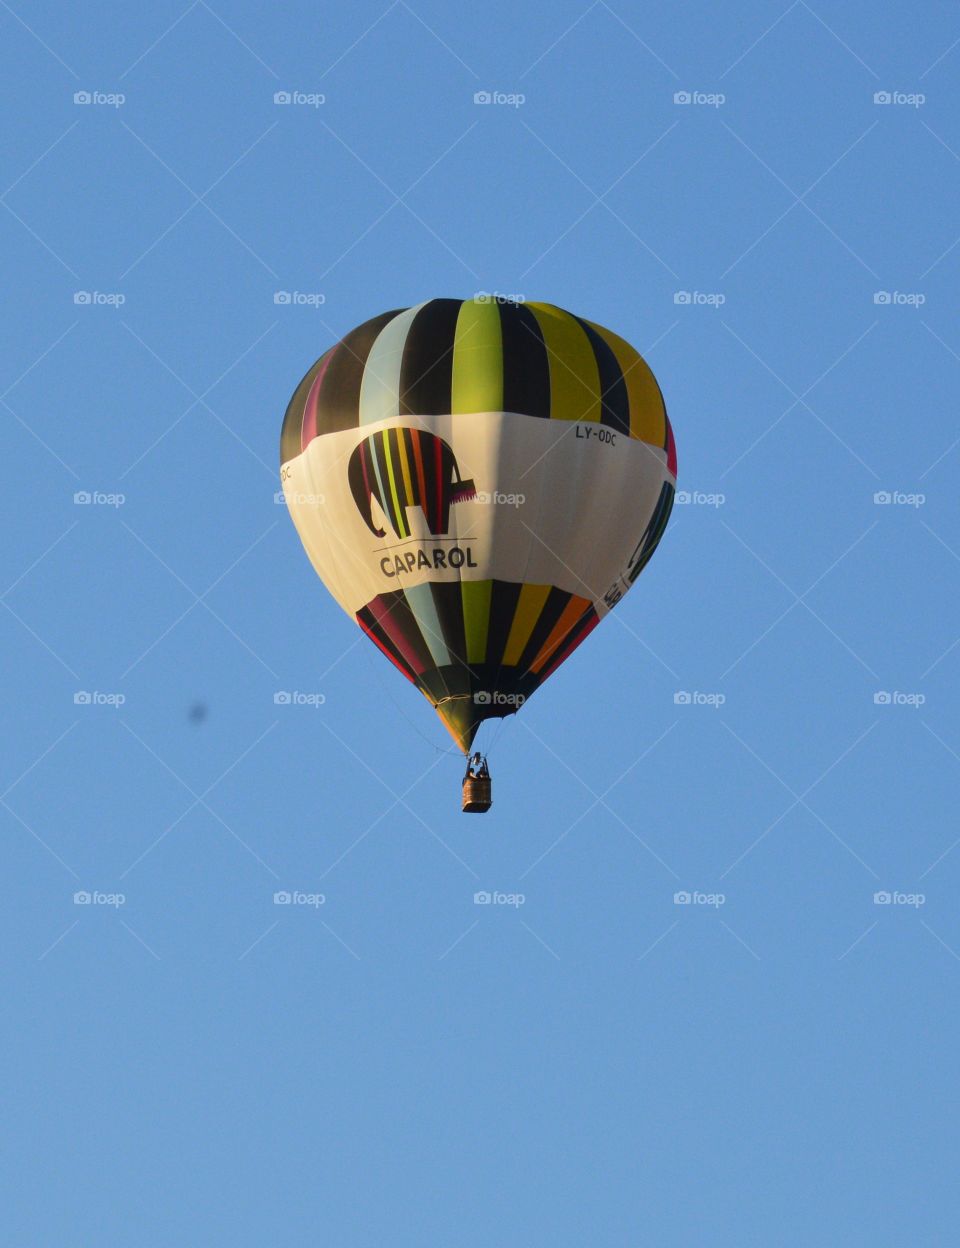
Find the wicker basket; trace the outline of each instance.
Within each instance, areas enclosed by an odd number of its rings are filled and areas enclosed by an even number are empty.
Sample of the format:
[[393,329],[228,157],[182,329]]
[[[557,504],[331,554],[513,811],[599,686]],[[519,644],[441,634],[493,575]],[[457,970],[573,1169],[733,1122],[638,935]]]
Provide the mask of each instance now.
[[463,804],[462,808],[464,813],[484,813],[489,810],[492,804],[492,786],[490,778],[479,778],[467,776],[463,782]]

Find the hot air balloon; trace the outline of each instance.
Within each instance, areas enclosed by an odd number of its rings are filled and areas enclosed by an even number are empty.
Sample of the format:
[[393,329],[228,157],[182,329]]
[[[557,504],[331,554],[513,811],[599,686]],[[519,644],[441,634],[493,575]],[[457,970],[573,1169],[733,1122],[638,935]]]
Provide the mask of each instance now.
[[676,449],[660,388],[642,356],[615,332],[549,304],[479,296],[465,300],[442,298],[376,316],[353,330],[318,359],[301,380],[286,410],[281,437],[281,480],[287,505],[313,567],[342,608],[434,708],[468,762],[464,809],[489,807],[489,776],[471,746],[482,722],[514,713],[555,672],[633,585],[659,543],[672,508],[676,478]]

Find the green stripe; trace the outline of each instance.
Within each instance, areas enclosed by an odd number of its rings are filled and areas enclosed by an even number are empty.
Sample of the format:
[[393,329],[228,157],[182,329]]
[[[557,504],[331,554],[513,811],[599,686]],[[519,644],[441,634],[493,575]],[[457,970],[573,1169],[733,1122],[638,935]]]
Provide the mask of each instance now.
[[461,590],[466,650],[467,663],[480,663],[486,660],[492,581],[461,581]]
[[502,410],[503,390],[503,356],[500,315],[497,303],[468,300],[462,304],[458,315],[455,334],[451,391],[451,414],[457,414]]
[[382,430],[381,436],[383,443],[390,488],[396,519],[398,536],[402,538],[410,536],[406,529],[406,517],[405,512],[401,507],[397,490],[390,445],[389,430]]
[[600,422],[601,416],[599,369],[593,349],[583,327],[571,314],[551,304],[533,302],[525,305],[534,315],[541,329],[549,357],[551,400],[549,413],[553,419]]

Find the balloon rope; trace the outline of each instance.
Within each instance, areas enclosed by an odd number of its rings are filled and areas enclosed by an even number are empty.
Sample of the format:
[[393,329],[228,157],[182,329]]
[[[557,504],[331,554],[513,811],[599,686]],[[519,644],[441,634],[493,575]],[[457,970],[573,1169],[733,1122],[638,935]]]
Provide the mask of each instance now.
[[396,699],[379,669],[379,664],[374,662],[375,655],[364,653],[365,660],[374,672],[378,682],[399,713],[418,736],[438,754],[460,755],[462,753],[455,745],[443,748],[437,745],[421,731],[409,714]]

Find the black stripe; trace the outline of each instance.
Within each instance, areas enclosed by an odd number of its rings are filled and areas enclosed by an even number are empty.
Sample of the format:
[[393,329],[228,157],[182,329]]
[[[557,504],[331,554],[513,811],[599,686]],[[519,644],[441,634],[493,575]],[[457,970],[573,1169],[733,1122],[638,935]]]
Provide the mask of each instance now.
[[669,482],[664,482],[658,502],[640,544],[639,552],[635,563],[629,572],[627,578],[630,584],[634,583],[654,553],[663,534],[673,506],[675,490]]
[[499,308],[501,323],[503,354],[503,410],[537,417],[550,418],[550,379],[549,360],[541,329],[533,313],[522,304],[500,303]]
[[538,678],[538,683],[541,683],[556,671],[572,654],[579,646],[591,630],[596,618],[596,610],[591,606],[585,611],[567,637],[548,658]]
[[444,675],[448,668],[434,668],[424,672],[416,681],[417,686],[425,693],[432,703],[436,704],[444,698],[450,695]]
[[[443,681],[444,691],[440,697],[463,696],[468,696],[472,694],[472,678],[468,669],[464,666],[458,665],[445,665],[435,670]],[[484,708],[480,706],[476,709],[481,712]],[[477,714],[476,719],[481,718],[481,714]]]
[[586,334],[593,350],[599,374],[601,405],[601,423],[630,436],[629,402],[628,392],[621,368],[611,347],[588,323],[580,318],[575,318]]
[[417,659],[417,665],[422,669],[430,670],[435,667],[433,658],[416,618],[413,613],[403,590],[396,590],[379,596],[379,602],[386,607],[382,627],[388,638],[395,638],[403,641],[408,649],[413,652]]
[[450,582],[434,582],[429,586],[439,622],[441,635],[452,657],[466,669],[466,652],[462,597],[459,580]]
[[453,353],[456,325],[462,301],[454,299],[434,299],[424,305],[413,319],[404,342],[400,375],[399,414],[404,415],[438,415],[451,413]]
[[502,665],[502,661],[522,586],[518,583],[493,580],[492,584],[491,599],[486,655],[488,662]]
[[374,341],[386,324],[399,314],[401,309],[388,312],[369,320],[346,335],[336,347],[324,377],[319,397],[318,434],[332,433],[358,426],[360,390],[366,361]]
[[391,526],[398,537],[404,537],[404,530],[401,517],[394,505],[393,494],[390,488],[390,476],[387,463],[387,443],[392,431],[388,429],[374,434],[369,440],[375,454],[379,473],[379,479],[382,484],[382,496],[380,500],[384,512],[387,516]]
[[527,671],[558,620],[572,595],[568,592],[552,587],[517,665],[521,672]]
[[[399,507],[397,514],[398,527],[397,531],[399,536],[406,537],[410,535],[406,509],[411,500],[407,499],[402,471],[399,446],[401,431],[395,428],[391,428],[383,432],[384,439],[388,441],[388,447],[393,468],[393,476]],[[389,473],[385,479],[385,486],[389,491]],[[392,504],[393,494],[392,490],[390,496]]]

